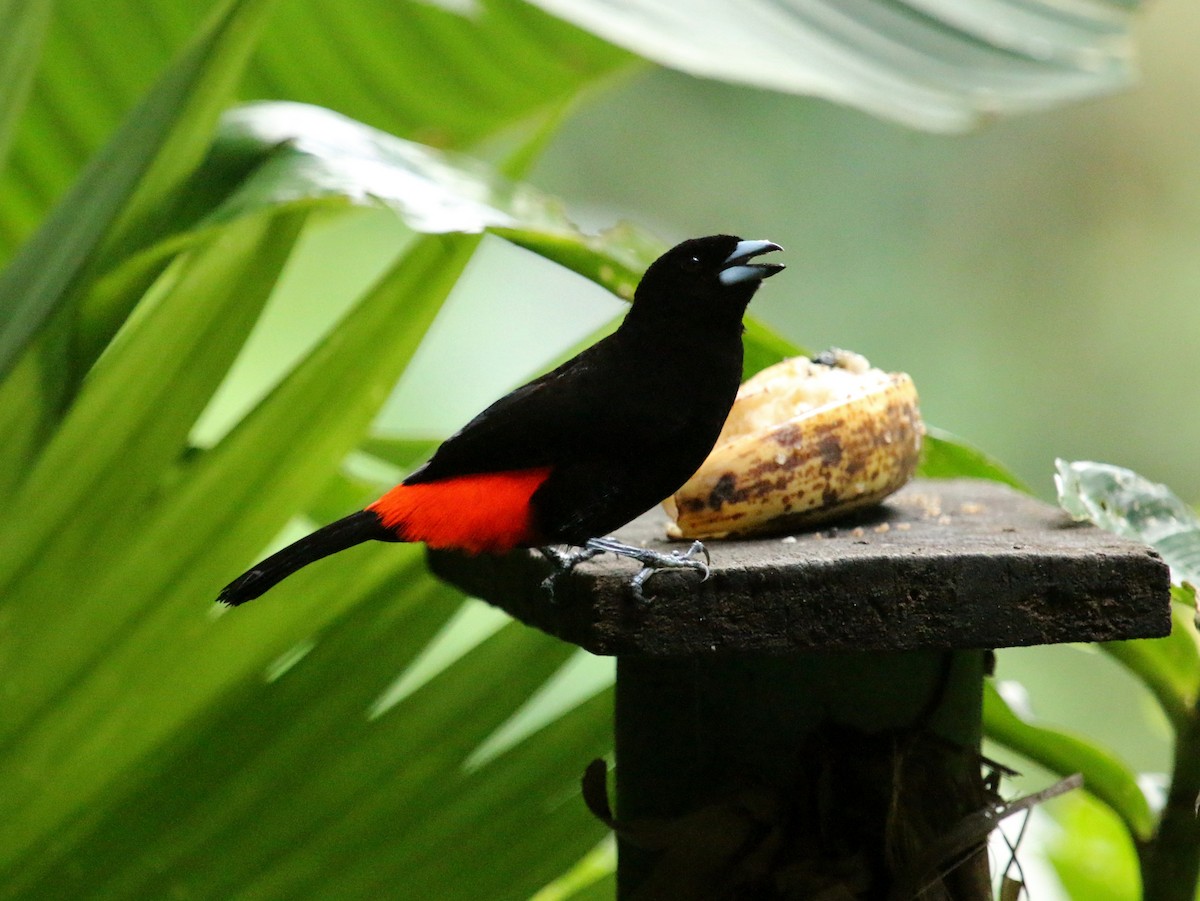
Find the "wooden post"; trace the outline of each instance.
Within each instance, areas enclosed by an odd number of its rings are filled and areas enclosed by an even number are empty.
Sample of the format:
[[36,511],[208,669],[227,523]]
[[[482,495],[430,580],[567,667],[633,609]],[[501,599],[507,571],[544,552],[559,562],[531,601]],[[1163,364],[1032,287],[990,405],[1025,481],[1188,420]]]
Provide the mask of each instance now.
[[[891,869],[915,864],[922,850],[950,826],[985,804],[978,759],[982,652],[907,652],[833,655],[805,654],[772,657],[686,659],[619,657],[616,698],[617,806],[620,819],[634,824],[663,817],[679,820],[706,808],[712,811],[712,834],[697,842],[700,857],[682,860],[655,874],[658,851],[638,847],[635,836],[620,845],[619,897],[648,897],[701,897],[699,889],[720,880],[740,889],[730,897],[809,897],[840,884],[865,885],[882,880]],[[990,899],[985,856],[979,856],[975,866],[954,872],[956,885],[973,875],[983,892],[955,897]],[[796,886],[778,878],[778,871],[794,871]],[[672,894],[691,878],[695,891]],[[763,872],[759,854],[770,854],[770,868]],[[805,893],[782,894],[803,885]]]
[[[928,860],[928,849],[961,819],[989,803],[980,776],[980,702],[989,649],[1005,646],[1162,636],[1170,630],[1168,572],[1161,560],[1145,547],[1070,521],[1060,511],[991,482],[915,482],[865,519],[816,532],[754,541],[712,542],[713,576],[702,584],[694,572],[659,572],[646,585],[652,601],[641,605],[628,594],[632,563],[601,557],[561,581],[552,604],[540,587],[548,566],[534,553],[496,558],[430,554],[437,574],[552,635],[618,659],[615,724],[619,842],[618,896],[622,899],[789,897],[887,898],[900,887],[928,898],[991,899],[986,859],[982,846],[954,861]],[[649,514],[619,533],[626,542],[664,546],[661,515]]]

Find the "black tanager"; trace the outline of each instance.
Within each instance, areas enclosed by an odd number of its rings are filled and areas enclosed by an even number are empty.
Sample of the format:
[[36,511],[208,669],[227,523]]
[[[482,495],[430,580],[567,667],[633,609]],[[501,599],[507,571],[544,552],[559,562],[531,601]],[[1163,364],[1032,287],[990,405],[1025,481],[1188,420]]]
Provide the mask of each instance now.
[[[699,467],[715,443],[742,379],[742,314],[763,279],[785,268],[780,263],[751,262],[756,256],[782,248],[772,242],[717,235],[685,241],[661,256],[646,270],[622,325],[614,332],[550,372],[497,400],[439,447],[428,462],[365,509],[326,526],[261,561],[221,591],[218,600],[233,606],[256,598],[294,571],[316,560],[368,540],[425,542],[429,547],[498,555],[520,547],[540,547],[562,570],[598,552],[611,551],[639,559],[645,567],[633,583],[636,596],[648,575],[663,565],[708,569],[690,553],[668,555],[624,545],[604,537],[676,491]],[[569,555],[551,549],[554,544],[581,548]]]

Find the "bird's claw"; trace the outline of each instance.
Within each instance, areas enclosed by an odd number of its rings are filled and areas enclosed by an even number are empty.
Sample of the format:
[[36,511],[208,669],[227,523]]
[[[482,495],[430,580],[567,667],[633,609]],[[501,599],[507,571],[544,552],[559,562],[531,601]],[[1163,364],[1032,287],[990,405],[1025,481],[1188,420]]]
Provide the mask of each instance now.
[[[556,584],[559,578],[580,563],[604,552],[627,557],[641,563],[642,567],[629,583],[633,596],[637,601],[645,603],[649,600],[644,593],[644,586],[650,577],[662,569],[691,569],[701,572],[703,582],[711,576],[711,555],[702,542],[697,540],[685,551],[676,550],[666,553],[622,543],[612,538],[594,538],[588,540],[583,547],[571,552],[565,552],[549,547],[539,549],[554,567],[554,571],[541,583],[553,603]],[[702,554],[704,559],[694,559],[697,554]]]
[[[643,563],[643,568],[631,579],[630,586],[635,599],[643,603],[649,602],[642,589],[648,579],[661,569],[680,568],[694,569],[701,573],[701,581],[707,581],[711,575],[711,555],[701,541],[695,540],[686,551],[674,550],[668,555],[646,549],[635,549],[642,553],[634,558]],[[703,554],[703,561],[692,558],[698,553]]]
[[[711,555],[706,546],[699,540],[694,540],[692,544],[686,552],[675,551],[671,554],[680,556],[683,559],[688,560],[697,553],[703,554],[704,558],[704,563],[696,568],[703,572],[702,581],[707,581],[711,575]],[[700,561],[695,561],[698,565]]]

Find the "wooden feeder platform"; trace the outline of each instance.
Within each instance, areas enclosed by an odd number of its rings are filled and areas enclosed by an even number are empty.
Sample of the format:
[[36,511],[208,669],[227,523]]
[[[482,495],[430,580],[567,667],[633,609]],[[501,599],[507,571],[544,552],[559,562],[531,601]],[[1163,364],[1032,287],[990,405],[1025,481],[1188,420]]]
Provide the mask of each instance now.
[[[713,573],[705,582],[695,571],[661,571],[645,584],[648,603],[635,600],[628,584],[639,565],[603,554],[558,581],[552,601],[541,585],[551,567],[536,551],[493,557],[430,552],[431,567],[439,576],[541,630],[593,653],[618,657],[616,700],[618,898],[628,899],[841,898],[900,898],[920,889],[930,898],[990,899],[986,856],[981,846],[953,861],[928,860],[928,851],[960,821],[990,802],[979,773],[981,686],[992,648],[1157,637],[1170,633],[1169,574],[1164,562],[1145,546],[1072,521],[1062,511],[996,483],[971,480],[916,481],[870,512],[817,530],[754,540],[708,541]],[[668,551],[682,546],[665,540],[665,515],[654,510],[616,534],[621,541]]]

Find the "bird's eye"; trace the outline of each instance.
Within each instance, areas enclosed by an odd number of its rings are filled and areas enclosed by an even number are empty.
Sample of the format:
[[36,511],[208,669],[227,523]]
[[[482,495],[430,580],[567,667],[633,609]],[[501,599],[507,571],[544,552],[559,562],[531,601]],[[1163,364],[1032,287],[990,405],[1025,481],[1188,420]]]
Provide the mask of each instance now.
[[694,271],[699,269],[703,263],[698,255],[692,255],[685,259],[683,264],[686,269]]

